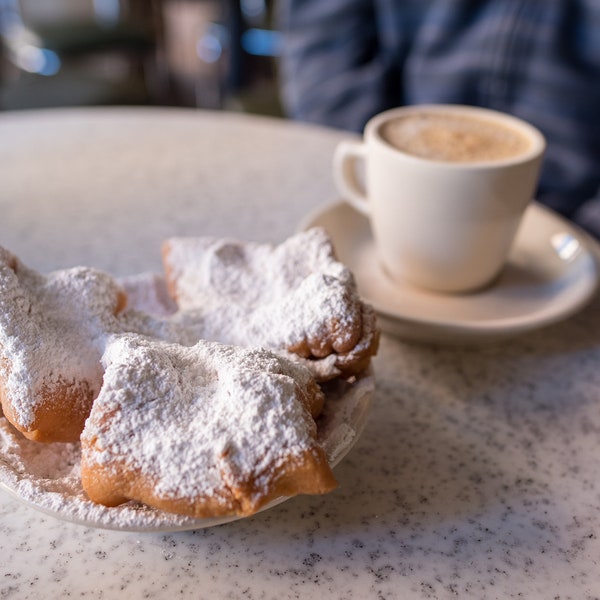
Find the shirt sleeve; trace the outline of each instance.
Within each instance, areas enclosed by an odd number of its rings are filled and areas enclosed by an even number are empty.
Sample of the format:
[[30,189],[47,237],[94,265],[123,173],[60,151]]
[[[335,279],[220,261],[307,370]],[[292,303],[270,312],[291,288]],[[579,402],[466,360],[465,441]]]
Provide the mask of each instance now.
[[372,115],[391,106],[391,102],[386,93],[388,77],[384,63],[379,52],[379,44],[373,4],[370,0],[280,0],[278,11],[279,25],[284,39],[280,67],[282,102],[288,115],[295,119],[314,122],[344,129],[360,131]]

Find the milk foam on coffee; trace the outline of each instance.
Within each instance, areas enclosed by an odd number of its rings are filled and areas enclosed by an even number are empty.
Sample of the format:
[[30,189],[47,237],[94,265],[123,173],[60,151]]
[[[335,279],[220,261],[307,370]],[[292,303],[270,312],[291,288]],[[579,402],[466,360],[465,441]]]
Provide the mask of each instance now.
[[401,151],[419,157],[434,160],[453,162],[473,162],[508,159],[525,153],[530,147],[530,140],[523,134],[508,126],[482,118],[446,113],[417,113],[392,119],[381,125],[380,133],[384,140]]

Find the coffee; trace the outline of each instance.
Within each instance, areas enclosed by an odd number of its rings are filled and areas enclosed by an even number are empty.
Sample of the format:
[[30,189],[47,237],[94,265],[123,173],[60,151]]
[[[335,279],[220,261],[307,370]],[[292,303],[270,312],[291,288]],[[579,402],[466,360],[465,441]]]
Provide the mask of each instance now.
[[450,162],[466,162],[497,161],[520,156],[530,149],[531,143],[527,136],[508,126],[488,119],[445,112],[422,112],[399,117],[384,122],[380,129],[380,134],[385,141],[399,150],[408,154],[427,159]]
[[[393,280],[402,281],[439,293],[465,293],[480,289],[494,281],[505,263],[513,240],[525,211],[534,195],[545,146],[543,135],[528,123],[506,114],[476,107],[451,105],[417,105],[392,109],[372,117],[365,126],[363,140],[341,140],[333,156],[334,180],[340,196],[370,221],[375,249],[384,273]],[[404,151],[395,150],[392,144]]]

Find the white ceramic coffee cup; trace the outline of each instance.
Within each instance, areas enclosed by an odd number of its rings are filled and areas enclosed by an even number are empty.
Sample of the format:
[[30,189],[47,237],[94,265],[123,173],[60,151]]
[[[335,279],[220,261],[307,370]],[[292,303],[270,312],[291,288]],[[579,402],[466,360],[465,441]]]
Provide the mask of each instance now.
[[[369,217],[379,258],[388,275],[434,291],[459,293],[476,290],[491,282],[501,271],[525,210],[534,195],[545,148],[545,138],[536,128],[521,120],[503,113],[475,107],[451,105],[415,105],[389,110],[374,117],[367,123],[362,141],[343,141],[337,146],[334,156],[334,180],[339,193],[351,205]],[[452,162],[423,158],[401,151],[384,140],[381,134],[381,126],[392,119],[410,114],[426,114],[431,113],[472,117],[510,129],[525,137],[527,142],[525,151],[508,158],[462,162]]]

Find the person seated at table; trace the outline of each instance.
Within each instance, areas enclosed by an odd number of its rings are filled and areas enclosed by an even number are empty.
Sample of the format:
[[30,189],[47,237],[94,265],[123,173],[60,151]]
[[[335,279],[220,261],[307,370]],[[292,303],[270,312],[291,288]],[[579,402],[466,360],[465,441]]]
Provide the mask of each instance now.
[[594,0],[341,0],[279,0],[279,25],[284,39],[281,61],[282,100],[289,117],[359,132],[369,118],[380,111],[405,104],[450,103],[477,105],[510,113],[536,125],[545,134],[548,144],[537,199],[600,237],[600,2]]

